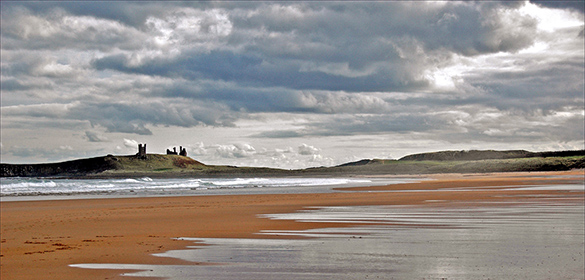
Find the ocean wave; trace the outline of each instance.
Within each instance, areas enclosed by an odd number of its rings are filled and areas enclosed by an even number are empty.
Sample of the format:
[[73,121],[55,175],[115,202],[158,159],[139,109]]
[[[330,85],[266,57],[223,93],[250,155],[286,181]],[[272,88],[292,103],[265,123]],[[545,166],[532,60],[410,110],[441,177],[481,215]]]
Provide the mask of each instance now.
[[369,180],[334,178],[212,178],[190,179],[154,179],[147,177],[141,178],[89,180],[77,179],[56,179],[46,180],[31,178],[2,178],[1,196],[28,195],[50,195],[73,194],[108,193],[151,192],[155,191],[163,194],[167,192],[186,190],[197,190],[220,189],[275,187],[290,187],[342,185],[353,183],[359,183],[370,182]]
[[3,181],[2,188],[5,189],[20,189],[35,188],[39,188],[56,187],[57,185],[58,184],[53,181],[42,181],[38,182],[21,182],[5,184]]

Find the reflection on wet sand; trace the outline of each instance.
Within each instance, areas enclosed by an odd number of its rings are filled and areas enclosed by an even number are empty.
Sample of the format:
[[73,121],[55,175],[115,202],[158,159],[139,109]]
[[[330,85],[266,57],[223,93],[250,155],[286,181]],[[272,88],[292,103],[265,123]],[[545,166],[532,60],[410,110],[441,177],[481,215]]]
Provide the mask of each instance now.
[[277,239],[190,238],[207,246],[194,246],[186,250],[169,251],[158,256],[177,258],[194,262],[205,262],[215,264],[204,266],[165,266],[110,264],[83,264],[74,266],[87,268],[129,269],[144,270],[126,275],[149,277],[166,277],[170,279],[581,279],[584,274],[584,207],[582,199],[556,199],[549,201],[522,203],[479,203],[471,207],[465,204],[444,204],[440,201],[424,206],[357,206],[312,208],[292,214],[268,214],[263,216],[272,219],[289,219],[306,222],[326,222],[364,224],[358,227],[316,229],[301,231],[263,231],[260,235],[277,235],[296,238]]

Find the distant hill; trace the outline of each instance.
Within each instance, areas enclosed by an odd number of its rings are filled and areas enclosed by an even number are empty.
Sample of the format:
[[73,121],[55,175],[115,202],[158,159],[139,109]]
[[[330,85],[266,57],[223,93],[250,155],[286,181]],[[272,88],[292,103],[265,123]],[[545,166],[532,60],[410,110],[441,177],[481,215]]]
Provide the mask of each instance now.
[[[397,160],[373,159],[368,159],[352,162],[329,168],[328,172],[334,172],[350,174],[426,174],[449,173],[476,173],[499,172],[542,171],[556,171],[585,168],[585,150],[544,152],[532,152],[521,150],[500,151],[488,150],[474,150],[470,151],[446,151],[409,155]],[[323,170],[328,168],[320,168]]]
[[548,152],[531,152],[524,150],[508,150],[504,151],[488,150],[464,150],[462,151],[444,151],[428,153],[424,153],[409,155],[399,159],[401,161],[472,161],[476,160],[499,159],[525,158],[540,157],[558,157],[581,156],[585,155],[585,150],[560,151]]
[[162,172],[205,169],[206,165],[188,157],[173,155],[147,154],[145,158],[140,158],[136,156],[116,156],[110,155],[103,157],[99,157],[75,160],[57,163],[35,164],[0,164],[1,177],[34,177],[57,176],[72,176],[96,174],[108,171],[113,174],[122,172],[126,173],[131,172]]
[[540,152],[536,153],[521,150],[501,151],[487,150],[483,151],[447,151],[409,155],[398,160],[376,159],[366,159],[337,166],[289,170],[269,168],[224,166],[207,165],[186,156],[154,154],[121,156],[108,155],[103,157],[88,158],[56,163],[34,164],[0,164],[0,177],[70,177],[93,178],[118,178],[147,177],[160,178],[193,177],[266,177],[289,176],[331,176],[421,174],[452,173],[510,172],[517,171],[555,171],[585,168],[585,150],[553,152]]
[[339,165],[336,167],[346,167],[363,166],[373,164],[379,164],[389,160],[375,159],[362,159],[364,160],[354,161],[356,162],[351,162]]

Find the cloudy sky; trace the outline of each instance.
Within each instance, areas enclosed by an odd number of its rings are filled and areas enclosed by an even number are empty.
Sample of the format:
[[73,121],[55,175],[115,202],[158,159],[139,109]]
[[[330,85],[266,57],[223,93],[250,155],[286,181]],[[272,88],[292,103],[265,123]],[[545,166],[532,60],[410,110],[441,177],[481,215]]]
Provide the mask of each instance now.
[[1,157],[3,163],[26,163],[56,161],[109,154],[134,154],[138,143],[148,143],[148,153],[164,153],[166,148],[183,145],[191,156],[203,163],[294,168],[337,164],[367,158],[398,158],[407,154],[440,150],[489,149],[565,150],[584,149],[584,6],[582,0],[562,2],[489,1],[459,2],[407,1],[249,2],[19,2],[1,1]]

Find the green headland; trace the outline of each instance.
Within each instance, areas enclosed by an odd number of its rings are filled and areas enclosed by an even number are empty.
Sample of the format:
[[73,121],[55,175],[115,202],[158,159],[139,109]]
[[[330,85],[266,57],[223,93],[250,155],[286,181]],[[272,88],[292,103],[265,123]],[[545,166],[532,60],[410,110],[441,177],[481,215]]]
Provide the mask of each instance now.
[[233,177],[238,176],[245,177],[260,176],[265,177],[288,176],[343,176],[366,175],[401,175],[451,173],[478,173],[501,172],[538,171],[558,171],[585,168],[585,150],[545,152],[532,152],[521,150],[505,151],[483,150],[473,150],[471,151],[447,151],[409,155],[397,160],[383,159],[366,159],[331,167],[320,167],[294,170],[254,167],[242,167],[218,165],[208,165],[186,156],[171,154],[111,155],[54,163],[32,164],[0,164],[0,177],[69,177],[92,178],[122,178],[144,176],[156,178],[207,177]]

